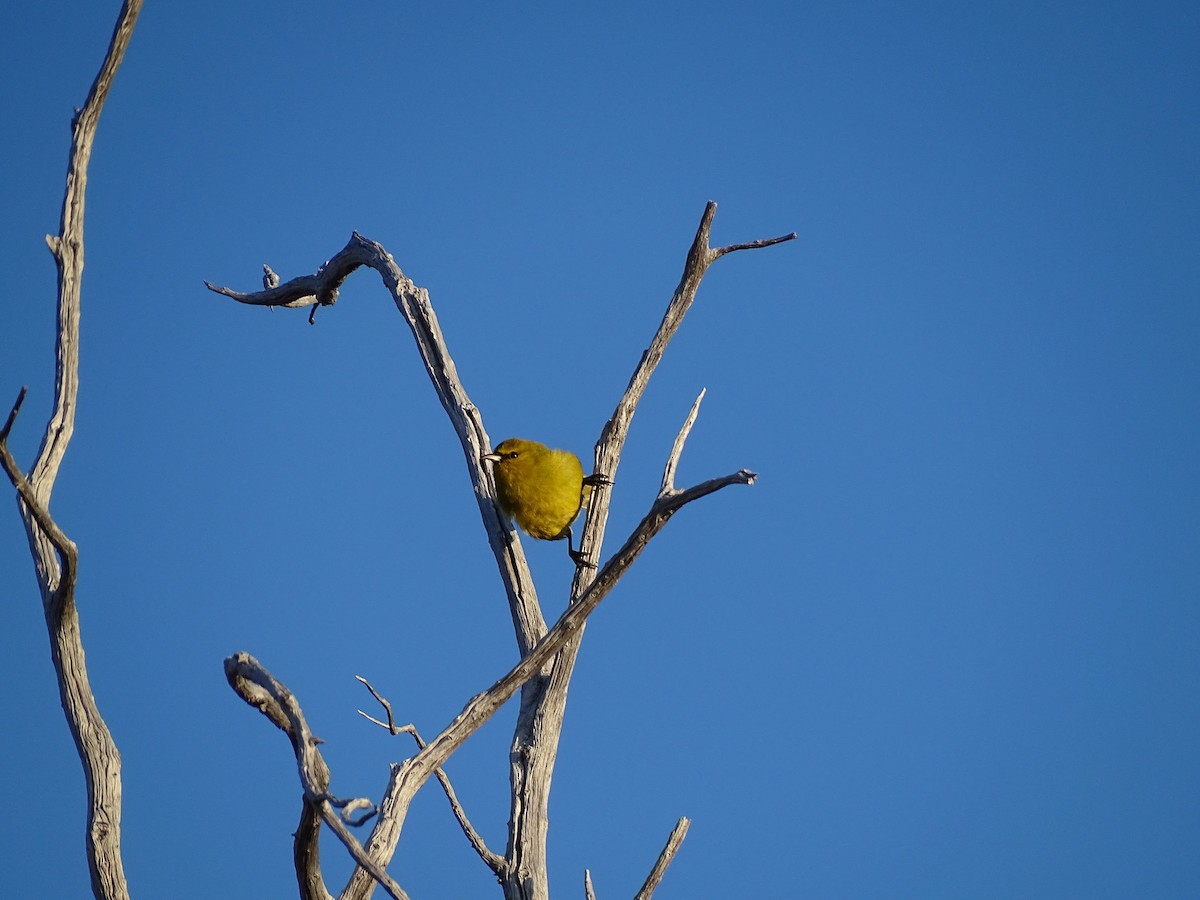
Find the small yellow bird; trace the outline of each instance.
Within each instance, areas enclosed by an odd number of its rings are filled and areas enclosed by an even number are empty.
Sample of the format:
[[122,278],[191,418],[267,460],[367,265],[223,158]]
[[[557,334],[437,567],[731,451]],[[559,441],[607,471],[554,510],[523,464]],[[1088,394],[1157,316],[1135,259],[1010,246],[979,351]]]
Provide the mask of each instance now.
[[594,477],[585,478],[582,465],[576,455],[568,451],[550,448],[538,442],[512,437],[498,444],[493,452],[481,458],[492,463],[500,508],[533,538],[545,540],[567,539],[569,555],[577,564],[581,563],[580,554],[573,549],[571,526],[589,497]]

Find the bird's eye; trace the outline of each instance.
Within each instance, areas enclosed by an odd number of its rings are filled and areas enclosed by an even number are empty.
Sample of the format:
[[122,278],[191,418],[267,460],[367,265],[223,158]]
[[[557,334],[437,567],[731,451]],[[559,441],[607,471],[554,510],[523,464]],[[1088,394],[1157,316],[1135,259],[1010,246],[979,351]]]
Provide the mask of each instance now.
[[511,451],[505,455],[505,459],[516,459],[519,455],[518,451]]

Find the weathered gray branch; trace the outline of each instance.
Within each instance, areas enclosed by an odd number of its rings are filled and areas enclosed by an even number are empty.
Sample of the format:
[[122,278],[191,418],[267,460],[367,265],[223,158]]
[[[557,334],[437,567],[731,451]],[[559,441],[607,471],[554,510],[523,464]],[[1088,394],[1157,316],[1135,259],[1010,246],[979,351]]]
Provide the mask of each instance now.
[[[686,503],[731,484],[751,484],[755,475],[745,470],[680,491],[673,490],[674,468],[695,413],[694,409],[667,463],[663,490],[644,519],[604,567],[596,569],[612,486],[604,483],[593,489],[581,547],[592,567],[577,568],[570,606],[548,632],[517,535],[504,525],[496,507],[494,485],[480,458],[491,446],[480,415],[461,385],[425,290],[408,280],[383,247],[355,233],[346,247],[313,274],[281,283],[268,276],[265,291],[244,293],[208,284],[209,289],[246,304],[295,307],[333,304],[345,279],[359,266],[369,266],[379,273],[412,331],[428,373],[460,439],[487,533],[507,591],[522,660],[510,673],[468,703],[461,713],[414,757],[394,767],[367,850],[378,865],[386,865],[394,851],[413,795],[459,745],[519,689],[523,692],[511,753],[512,807],[508,843],[500,876],[507,900],[540,900],[547,896],[545,844],[549,787],[561,729],[567,689],[584,623],[654,535]],[[796,237],[792,235],[713,249],[708,244],[715,204],[707,206],[679,283],[662,322],[597,444],[595,472],[611,478],[615,473],[632,416],[654,370],[692,302],[705,271],[718,258],[736,250],[769,246]],[[341,895],[349,900],[367,896],[374,886],[371,876],[360,868]]]
[[[67,585],[73,590],[78,557],[77,547],[57,524],[39,498],[38,493],[22,471],[7,446],[7,438],[15,422],[27,393],[27,388],[23,386],[0,434],[0,462],[17,492],[23,513],[33,520],[42,537],[49,543],[55,552],[57,561],[58,589],[65,589]],[[46,559],[46,569],[55,564],[54,559]]]
[[[521,792],[513,791],[513,832],[517,832],[509,850],[514,864],[529,872],[546,872],[545,835],[548,828],[549,791],[570,681],[583,633],[574,637],[557,657],[548,676],[531,682],[524,695],[511,754],[514,761],[510,777]],[[683,273],[657,331],[641,357],[614,412],[602,430],[594,453],[594,471],[614,480],[632,418],[651,377],[694,300],[704,274],[717,259],[736,250],[766,247],[796,238],[795,234],[712,249],[709,244],[716,203],[708,202],[686,259]],[[612,489],[610,484],[593,488],[579,547],[584,559],[593,563],[598,559],[606,525]],[[662,520],[644,520],[615,558],[626,555],[631,562],[672,513],[666,511]],[[570,603],[582,603],[592,579],[599,582],[609,565],[599,572],[586,567],[577,568]],[[506,893],[506,900],[544,900],[549,886],[540,881]],[[744,472],[744,483],[751,482],[753,475]]]
[[[648,543],[672,515],[688,503],[728,485],[753,483],[754,474],[744,470],[685,489],[660,496],[620,550],[608,561],[579,602],[569,607],[533,650],[491,688],[473,698],[449,726],[415,756],[394,767],[376,825],[367,844],[371,865],[365,865],[362,848],[330,818],[327,770],[294,698],[250,656],[242,652],[226,660],[226,671],[231,687],[289,735],[296,753],[306,799],[319,804],[324,820],[336,829],[362,869],[394,895],[383,869],[394,851],[412,798],[435,770],[506,701],[560,651],[582,629],[584,623]],[[369,890],[358,886],[357,871],[340,896],[347,899],[369,895]]]
[[[288,713],[272,693],[259,685],[255,679],[275,681],[253,658],[245,654],[240,654],[225,661],[226,676],[234,690],[248,703],[256,708],[287,735],[298,758],[305,750],[302,736],[294,729]],[[301,900],[333,900],[325,884],[320,867],[319,833],[323,815],[318,803],[305,791],[303,795],[300,821],[294,837],[294,860]],[[320,754],[316,753],[315,758],[306,760],[310,779],[315,789],[314,794],[324,794],[328,789],[330,773]],[[243,673],[243,669],[260,670],[253,679]]]
[[100,115],[127,48],[142,4],[141,0],[126,0],[118,17],[109,47],[83,107],[75,115],[59,233],[46,238],[58,270],[55,397],[50,417],[34,464],[27,478],[8,449],[6,441],[25,392],[18,398],[0,439],[0,458],[6,473],[17,490],[19,511],[24,523],[36,571],[62,705],[83,766],[87,790],[86,847],[92,890],[97,900],[115,900],[129,897],[120,850],[121,788],[120,755],[98,708],[89,683],[75,598],[78,553],[75,546],[51,517],[49,505],[53,487],[72,436],[78,395],[81,286],[84,257],[84,218],[88,167]]
[[320,844],[319,839],[322,816],[321,812],[315,804],[303,798],[300,821],[294,836],[293,847],[294,866],[297,876],[300,900],[333,900],[324,881],[320,863]]
[[[500,875],[504,866],[504,859],[489,849],[484,840],[470,822],[445,771],[440,766],[434,771],[446,795],[456,819],[472,847],[494,874]],[[386,729],[394,736],[404,731],[412,736],[419,749],[424,749],[426,744],[413,723],[400,726],[396,725],[390,702],[376,691],[369,681],[361,676],[355,675],[356,679],[362,683],[385,710],[387,717],[386,723],[374,718],[359,709],[359,714],[368,720]]]
[[[346,827],[342,817],[351,810],[372,805],[366,800],[340,801],[329,793],[330,773],[298,703],[292,693],[272,676],[255,658],[246,653],[239,653],[225,659],[225,674],[232,688],[250,705],[256,708],[286,734],[293,747],[305,801],[337,835],[359,865],[396,900],[408,900],[408,896],[380,865],[375,862]],[[297,867],[303,897],[305,890],[314,892],[309,896],[330,897],[317,872]],[[312,839],[315,844],[317,836],[314,829]],[[334,808],[343,810],[341,815]]]
[[664,472],[660,488],[660,496],[675,492],[675,477],[678,465],[684,446],[698,415],[700,405],[706,393],[706,389],[702,389],[693,404],[680,430],[677,435],[667,461],[664,467]]
[[660,883],[667,869],[683,841],[690,825],[690,820],[685,817],[681,817],[674,828],[642,887],[635,896],[634,900],[649,900]]
[[490,472],[486,471],[480,458],[492,448],[477,407],[470,400],[459,379],[426,290],[415,285],[397,266],[394,259],[381,245],[355,232],[346,246],[312,275],[298,277],[261,292],[243,293],[204,282],[212,291],[246,304],[293,307],[335,302],[341,284],[353,271],[364,265],[377,271],[414,336],[417,347],[436,392],[459,438],[487,533],[507,593],[521,652],[526,652],[547,630],[533,581],[519,541],[502,523],[495,503],[495,491]]
[[[729,485],[753,483],[754,473],[743,470],[669,495],[661,495],[621,548],[604,566],[578,602],[568,608],[540,642],[507,674],[486,691],[471,699],[460,714],[418,754],[395,767],[380,807],[380,815],[368,844],[373,856],[384,865],[394,851],[412,798],[434,771],[501,706],[580,633],[586,620],[608,594],[651,539],[679,509],[692,501]],[[353,879],[342,896],[348,900],[366,895]]]
[[[595,471],[614,478],[634,414],[653,374],[694,300],[700,284],[709,267],[718,259],[729,253],[745,249],[759,249],[795,239],[795,233],[773,238],[712,248],[708,245],[717,204],[710,201],[706,207],[686,260],[684,270],[659,327],[636,367],[628,385],[613,414],[603,428],[595,450]],[[594,560],[602,540],[607,518],[611,487],[599,490],[593,489],[586,522],[581,539],[581,550],[587,558]],[[574,590],[577,595],[587,580],[587,571],[578,572]]]

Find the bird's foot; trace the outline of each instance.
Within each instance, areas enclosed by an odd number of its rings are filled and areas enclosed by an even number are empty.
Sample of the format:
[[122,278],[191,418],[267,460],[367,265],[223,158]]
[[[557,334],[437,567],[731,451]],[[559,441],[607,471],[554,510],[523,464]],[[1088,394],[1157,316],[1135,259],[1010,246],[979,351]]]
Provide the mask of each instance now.
[[593,569],[597,568],[596,564],[584,558],[582,551],[570,550],[569,548],[569,555],[577,567],[583,567]]

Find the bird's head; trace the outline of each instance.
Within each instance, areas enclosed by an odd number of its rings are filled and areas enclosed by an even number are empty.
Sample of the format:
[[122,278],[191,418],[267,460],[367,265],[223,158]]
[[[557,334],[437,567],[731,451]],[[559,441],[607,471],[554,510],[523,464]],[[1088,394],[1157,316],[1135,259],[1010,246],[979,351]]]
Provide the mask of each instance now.
[[491,462],[495,465],[502,465],[508,468],[518,469],[531,462],[549,453],[549,448],[542,444],[537,442],[519,438],[511,438],[503,441],[495,447],[492,453],[484,455],[482,459]]

